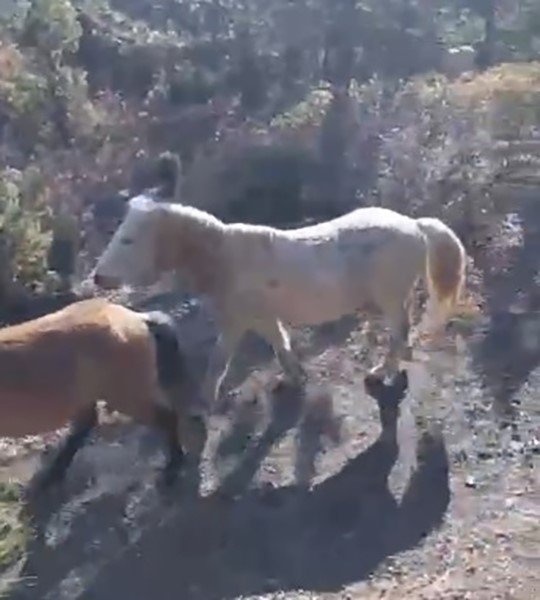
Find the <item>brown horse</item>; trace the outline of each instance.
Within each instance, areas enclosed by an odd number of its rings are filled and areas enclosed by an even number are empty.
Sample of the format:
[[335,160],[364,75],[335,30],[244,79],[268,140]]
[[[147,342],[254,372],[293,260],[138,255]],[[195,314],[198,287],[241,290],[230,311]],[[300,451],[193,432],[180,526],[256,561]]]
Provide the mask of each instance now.
[[195,389],[187,372],[173,325],[166,315],[160,312],[142,313],[98,298],[77,302],[45,316],[0,330],[0,435],[7,437],[34,435],[56,430],[71,422],[71,429],[52,463],[37,479],[36,487],[41,489],[62,479],[75,454],[98,423],[98,401],[106,399],[109,409],[132,418],[137,422],[159,428],[167,439],[169,457],[165,468],[165,481],[171,483],[182,462],[184,451],[178,435],[191,451],[201,453],[206,437],[206,429],[200,417],[188,414],[188,395]]

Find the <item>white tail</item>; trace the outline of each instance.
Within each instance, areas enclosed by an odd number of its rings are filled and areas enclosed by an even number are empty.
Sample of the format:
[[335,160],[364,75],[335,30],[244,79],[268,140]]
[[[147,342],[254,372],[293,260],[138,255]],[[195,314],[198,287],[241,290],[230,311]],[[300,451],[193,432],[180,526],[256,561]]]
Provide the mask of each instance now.
[[427,241],[426,279],[429,296],[428,316],[434,320],[436,325],[443,325],[451,315],[452,311],[459,302],[465,283],[466,251],[460,239],[450,228],[437,218],[418,218],[417,224],[426,237]]

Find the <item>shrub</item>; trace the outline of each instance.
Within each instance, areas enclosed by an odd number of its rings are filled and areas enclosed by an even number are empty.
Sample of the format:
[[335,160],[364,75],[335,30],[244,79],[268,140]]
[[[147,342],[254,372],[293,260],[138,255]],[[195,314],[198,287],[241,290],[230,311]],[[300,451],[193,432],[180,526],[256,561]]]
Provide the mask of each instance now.
[[56,272],[59,275],[63,285],[68,286],[71,277],[75,274],[76,268],[76,261],[80,246],[81,239],[78,219],[64,210],[55,215],[51,220],[52,224],[52,239],[47,257],[47,264],[49,269]]
[[40,283],[46,272],[46,256],[50,241],[50,233],[47,226],[48,209],[46,203],[45,187],[38,171],[30,167],[23,172],[9,169],[0,172],[0,236],[3,253],[0,278],[6,286],[15,279],[25,285]]
[[297,104],[287,111],[275,117],[270,124],[270,128],[275,128],[282,131],[287,130],[291,130],[298,131],[307,128],[317,127],[321,125],[333,99],[333,95],[329,89],[323,88],[319,88],[310,92],[304,100]]
[[236,193],[228,200],[228,220],[275,225],[285,225],[299,222],[303,216],[301,201],[303,177],[302,172],[306,164],[306,156],[297,148],[285,145],[254,145],[248,149],[241,163],[236,165],[238,169],[236,180]]
[[0,47],[0,109],[5,120],[4,125],[8,124],[13,141],[20,147],[31,152],[41,132],[49,99],[46,79],[29,69],[27,62],[15,46],[4,42]]
[[[381,149],[378,192],[380,203],[414,214],[440,216],[459,230],[466,238],[490,227],[500,218],[496,207],[498,187],[512,175],[509,163],[519,158],[523,164],[526,157],[515,157],[513,145],[502,145],[497,142],[534,137],[540,126],[540,63],[500,65],[476,76],[464,76],[452,82],[441,76],[418,78],[407,83],[395,96],[392,108],[385,116],[386,122]],[[516,151],[524,152],[519,144]]]
[[467,110],[475,110],[484,109],[486,116],[486,124],[496,137],[511,137],[515,138],[528,135],[540,126],[540,62],[531,62],[527,63],[514,63],[502,64],[472,78],[463,77],[455,82],[450,86],[450,97],[453,104]]
[[239,221],[262,224],[285,225],[297,222],[303,217],[303,185],[306,171],[313,159],[312,154],[300,145],[288,143],[277,136],[244,132],[222,140],[207,154],[198,155],[187,171],[182,191],[191,203],[210,211],[227,221]]
[[36,47],[47,54],[56,61],[60,60],[64,52],[76,52],[82,30],[77,18],[77,11],[69,0],[33,0],[27,13],[22,34],[24,41]]
[[[30,534],[30,528],[22,517],[22,503],[19,491],[16,484],[2,482],[0,485],[0,573],[11,566],[24,555]],[[0,590],[5,593],[6,588]]]

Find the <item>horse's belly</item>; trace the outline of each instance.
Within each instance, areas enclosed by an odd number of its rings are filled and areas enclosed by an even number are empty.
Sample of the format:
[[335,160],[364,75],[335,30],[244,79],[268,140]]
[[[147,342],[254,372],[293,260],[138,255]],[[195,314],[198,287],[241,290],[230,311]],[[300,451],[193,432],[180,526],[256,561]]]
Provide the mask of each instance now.
[[332,281],[332,285],[305,286],[297,285],[274,291],[271,298],[272,310],[280,319],[292,325],[315,325],[338,319],[346,313],[354,312],[355,308],[347,297],[343,287]]
[[71,417],[70,404],[60,389],[53,393],[43,393],[43,390],[30,390],[16,391],[2,390],[0,394],[0,436],[17,438],[29,435],[37,435],[54,431],[64,426]]

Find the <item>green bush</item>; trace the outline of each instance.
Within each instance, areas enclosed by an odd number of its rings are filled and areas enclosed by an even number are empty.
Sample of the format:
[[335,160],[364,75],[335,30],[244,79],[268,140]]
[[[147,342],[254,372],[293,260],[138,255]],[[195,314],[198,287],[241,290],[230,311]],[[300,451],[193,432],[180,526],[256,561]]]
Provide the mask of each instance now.
[[276,128],[279,130],[295,130],[302,129],[306,127],[319,127],[322,123],[332,102],[333,94],[329,89],[320,88],[312,90],[308,95],[307,98],[294,106],[289,110],[275,117],[270,124],[270,128]]
[[14,141],[26,151],[32,151],[42,132],[43,123],[47,120],[45,116],[49,102],[49,95],[47,81],[44,76],[29,69],[27,64],[17,49],[13,45],[5,44],[0,46],[4,59],[4,68],[0,70],[0,105],[9,125]]
[[0,485],[0,573],[5,569],[11,566],[19,559],[23,556],[29,536],[30,530],[22,518],[21,513],[21,501],[20,494],[15,484],[1,482]]
[[47,269],[46,258],[51,238],[46,222],[50,212],[45,203],[45,190],[38,171],[30,167],[23,172],[9,169],[0,172],[0,239],[4,253],[1,277],[4,283],[9,285],[13,278],[25,285],[36,284],[43,280]]
[[26,17],[23,34],[24,40],[45,52],[50,56],[59,60],[64,52],[73,52],[77,50],[82,30],[77,18],[77,11],[69,0],[33,0]]

